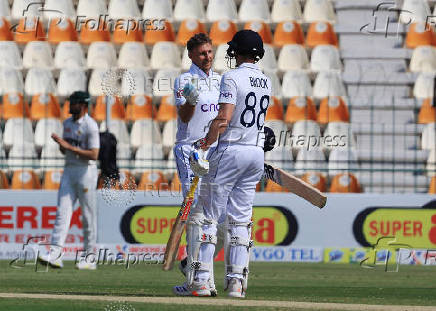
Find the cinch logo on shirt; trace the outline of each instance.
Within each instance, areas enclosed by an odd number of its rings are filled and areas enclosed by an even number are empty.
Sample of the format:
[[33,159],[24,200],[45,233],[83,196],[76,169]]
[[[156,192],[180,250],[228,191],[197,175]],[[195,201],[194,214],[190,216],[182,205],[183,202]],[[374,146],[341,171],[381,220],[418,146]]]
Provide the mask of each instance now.
[[201,111],[203,112],[214,111],[218,111],[219,107],[218,106],[220,105],[212,103],[210,104],[202,104],[201,107]]
[[249,77],[250,81],[252,87],[257,87],[264,88],[268,89],[267,83],[267,79],[261,78],[257,78]]
[[183,95],[183,89],[179,89],[176,93],[176,97],[179,98],[181,98]]
[[221,91],[220,96],[221,96],[225,98],[230,98],[228,97],[232,98],[232,94],[230,92],[222,93]]

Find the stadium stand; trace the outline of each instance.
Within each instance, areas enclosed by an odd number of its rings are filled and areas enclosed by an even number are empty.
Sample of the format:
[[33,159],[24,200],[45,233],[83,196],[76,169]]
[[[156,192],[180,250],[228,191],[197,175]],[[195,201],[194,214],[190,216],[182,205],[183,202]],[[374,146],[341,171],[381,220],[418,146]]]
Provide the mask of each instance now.
[[317,115],[316,106],[315,106],[311,97],[294,97],[289,100],[285,118],[286,123],[292,123],[304,120],[317,120]]
[[47,190],[58,190],[60,186],[60,183],[63,170],[48,170],[44,175],[42,187],[42,189]]
[[55,18],[51,19],[48,28],[48,41],[52,44],[57,44],[66,41],[78,41],[78,35],[72,20],[65,18],[60,18]]
[[206,16],[208,21],[215,22],[224,20],[237,21],[237,11],[235,3],[233,0],[210,0],[207,6]]
[[327,192],[327,181],[326,177],[322,174],[318,172],[308,172],[301,176],[302,180],[310,184],[315,187],[319,190],[323,192]]
[[170,0],[145,0],[142,13],[142,17],[145,19],[152,19],[157,18],[168,19],[172,19],[173,15],[172,1]]
[[[91,112],[99,122],[101,130],[105,129],[106,101],[116,95],[111,111],[112,120],[109,128],[118,138],[117,155],[119,166],[132,172],[138,180],[173,180],[172,187],[180,185],[174,178],[175,167],[171,148],[174,142],[177,115],[173,97],[174,78],[191,65],[184,43],[194,33],[200,31],[209,33],[213,40],[215,52],[214,69],[222,73],[228,70],[226,59],[227,43],[238,29],[248,28],[258,31],[265,41],[266,56],[259,64],[272,81],[273,92],[265,122],[274,129],[281,144],[265,157],[271,162],[300,176],[320,189],[335,192],[434,192],[436,109],[433,102],[436,70],[436,35],[433,27],[426,24],[426,18],[435,6],[435,1],[403,0],[397,10],[377,11],[377,21],[373,18],[378,1],[316,0],[208,0],[47,0],[26,9],[28,0],[0,1],[0,131],[2,135],[0,151],[0,171],[9,172],[24,168],[43,175],[43,189],[56,189],[56,183],[50,181],[50,172],[62,166],[62,159],[51,143],[49,132],[62,133],[61,120],[69,116],[67,97],[75,90],[88,90],[92,97]],[[9,173],[5,175],[7,183],[16,189],[24,188],[23,183]],[[307,138],[299,144],[296,138],[300,135],[316,137],[316,146],[311,146]],[[26,173],[26,187],[37,188],[31,173]],[[132,24],[123,23],[118,28],[109,19],[132,19]],[[153,23],[126,32],[129,26],[139,26],[141,17]],[[86,15],[76,29],[75,18]],[[17,156],[18,150],[29,155],[29,159]],[[264,190],[277,191],[269,182]],[[108,88],[115,89],[117,94],[107,94]],[[27,150],[20,149],[22,145],[30,146]],[[108,20],[99,20],[106,13]]]
[[273,37],[273,44],[278,47],[288,44],[297,44],[304,45],[304,36],[303,31],[299,23],[292,21],[284,21],[279,23],[276,28]]
[[0,66],[3,67],[7,67],[7,66],[11,67],[15,69],[21,69],[23,65],[21,54],[16,43],[13,41],[0,41]]
[[32,170],[28,169],[24,170],[17,170],[13,172],[11,184],[10,189],[15,190],[36,190],[41,189],[41,184],[39,178],[36,173]]
[[54,133],[58,135],[62,135],[62,124],[60,120],[52,118],[47,119],[40,119],[36,124],[35,130],[34,139],[35,146],[39,149],[43,148],[45,146],[49,145],[53,145],[58,146],[51,138],[51,134]]
[[124,42],[119,52],[118,63],[118,68],[146,68],[150,66],[150,61],[146,50],[144,45],[140,42]]
[[293,0],[289,1],[285,0],[274,1],[271,11],[271,17],[272,21],[277,23],[289,21],[302,21],[302,13],[300,3],[298,0]]

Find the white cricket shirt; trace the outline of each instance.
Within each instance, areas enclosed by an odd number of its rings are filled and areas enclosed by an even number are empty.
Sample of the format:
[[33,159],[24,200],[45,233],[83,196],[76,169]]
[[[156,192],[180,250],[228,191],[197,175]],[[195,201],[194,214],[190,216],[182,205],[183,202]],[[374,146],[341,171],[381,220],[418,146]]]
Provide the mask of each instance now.
[[[67,119],[63,122],[63,139],[72,145],[80,148],[85,150],[96,149],[100,149],[100,142],[99,131],[98,126],[95,120],[91,118],[88,114],[86,114],[76,121],[71,117]],[[87,160],[81,159],[78,155],[71,151],[66,150],[65,155],[65,166],[80,166],[95,165],[97,161],[91,160]]]
[[218,102],[235,105],[235,109],[228,127],[224,133],[219,137],[219,144],[230,144],[253,145],[263,147],[264,143],[264,135],[263,128],[266,114],[270,100],[272,87],[269,78],[263,74],[259,67],[255,64],[249,63],[243,63],[236,69],[226,72],[223,76],[221,82],[220,94]]
[[219,109],[218,100],[220,87],[221,75],[210,70],[208,75],[197,66],[192,64],[189,71],[179,76],[175,81],[174,91],[175,101],[177,108],[185,104],[186,100],[183,96],[183,89],[186,83],[187,83],[194,79],[193,85],[197,87],[196,83],[198,83],[199,96],[199,100],[195,108],[193,116],[188,123],[183,123],[178,115],[177,124],[176,144],[182,143],[191,144],[201,138],[205,137],[209,129],[210,121],[216,117]]

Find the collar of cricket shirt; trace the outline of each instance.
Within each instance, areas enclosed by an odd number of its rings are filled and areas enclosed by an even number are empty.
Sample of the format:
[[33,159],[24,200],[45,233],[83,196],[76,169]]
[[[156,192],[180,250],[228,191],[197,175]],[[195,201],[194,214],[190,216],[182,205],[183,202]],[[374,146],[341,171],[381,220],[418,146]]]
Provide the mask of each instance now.
[[249,68],[253,69],[260,70],[259,66],[257,64],[253,63],[243,63],[239,65],[238,68]]
[[88,115],[86,112],[83,116],[76,121],[72,120],[76,123],[81,124]]
[[209,71],[209,75],[208,75],[201,69],[196,65],[193,62],[192,64],[189,71],[194,74],[198,74],[201,78],[208,78],[212,77],[213,74],[212,67]]

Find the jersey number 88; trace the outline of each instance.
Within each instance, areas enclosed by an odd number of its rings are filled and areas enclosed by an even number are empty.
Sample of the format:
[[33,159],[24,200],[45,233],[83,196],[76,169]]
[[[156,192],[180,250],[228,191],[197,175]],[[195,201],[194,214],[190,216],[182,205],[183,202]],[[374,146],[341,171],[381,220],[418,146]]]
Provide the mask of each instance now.
[[[252,127],[256,122],[258,130],[262,130],[264,123],[265,118],[269,103],[269,96],[267,95],[262,96],[260,100],[260,110],[257,116],[257,123],[256,120],[256,113],[255,109],[257,102],[257,98],[255,92],[251,92],[246,95],[245,101],[245,108],[242,113],[240,118],[240,122],[243,126],[247,128]],[[249,100],[252,96],[253,100]],[[264,104],[266,100],[266,105]],[[247,116],[248,113],[248,118]]]

